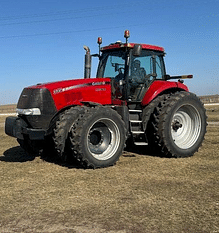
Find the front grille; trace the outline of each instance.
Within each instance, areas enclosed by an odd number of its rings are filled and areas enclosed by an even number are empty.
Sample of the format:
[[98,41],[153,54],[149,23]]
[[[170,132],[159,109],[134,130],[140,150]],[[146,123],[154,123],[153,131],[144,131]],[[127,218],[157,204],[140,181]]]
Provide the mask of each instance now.
[[22,92],[18,102],[17,107],[18,109],[22,109],[39,108],[41,112],[41,115],[37,116],[22,116],[31,128],[47,129],[49,126],[52,117],[56,114],[57,110],[54,103],[52,96],[48,89],[42,88],[44,89],[39,89],[25,88]]

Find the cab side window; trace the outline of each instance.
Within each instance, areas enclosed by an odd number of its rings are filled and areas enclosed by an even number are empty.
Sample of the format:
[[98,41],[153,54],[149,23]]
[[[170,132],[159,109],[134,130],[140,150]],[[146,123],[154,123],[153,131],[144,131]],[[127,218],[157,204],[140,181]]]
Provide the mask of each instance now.
[[132,85],[137,85],[142,83],[142,84],[146,82],[146,75],[151,73],[150,60],[150,56],[147,56],[143,57],[137,57],[134,59],[133,60],[131,64],[131,70],[130,74],[131,82],[134,84]]
[[117,80],[120,80],[124,78],[125,60],[121,57],[110,55],[109,55],[107,60],[103,77],[109,77],[113,78]]
[[162,56],[153,52],[154,51],[142,51],[142,52],[141,56],[131,56],[129,75],[129,91],[128,95],[131,100],[134,101],[141,101],[147,89],[152,83],[154,80],[163,79],[164,73]]
[[163,75],[162,71],[162,67],[161,58],[158,56],[156,56],[156,75],[157,73],[156,79],[162,79]]

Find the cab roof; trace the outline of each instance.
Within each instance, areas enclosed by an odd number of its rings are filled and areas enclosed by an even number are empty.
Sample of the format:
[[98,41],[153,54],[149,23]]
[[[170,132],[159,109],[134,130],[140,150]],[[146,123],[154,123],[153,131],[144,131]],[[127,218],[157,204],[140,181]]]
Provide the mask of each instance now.
[[[125,44],[127,43],[115,42],[117,43],[113,43],[107,46],[102,47],[101,50],[102,51],[111,50],[123,48],[134,48],[134,46],[138,43],[131,43]],[[141,44],[142,48],[142,49],[147,50],[152,50],[157,51],[164,52],[164,48],[159,46],[145,44]]]

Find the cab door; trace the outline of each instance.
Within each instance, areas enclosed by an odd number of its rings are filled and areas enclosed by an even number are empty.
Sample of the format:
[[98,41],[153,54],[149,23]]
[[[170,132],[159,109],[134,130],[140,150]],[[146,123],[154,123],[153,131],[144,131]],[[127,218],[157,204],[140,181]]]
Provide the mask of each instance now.
[[128,90],[128,97],[129,101],[137,102],[141,102],[146,92],[150,86],[155,80],[159,80],[163,79],[165,71],[164,70],[163,62],[163,57],[159,54],[152,51],[142,51],[141,56],[131,56],[130,64],[129,66],[128,85],[127,92]]
[[125,56],[123,51],[112,51],[102,55],[103,56],[100,65],[99,69],[99,73],[102,73],[102,77],[104,77],[111,78],[112,86],[112,100],[124,100],[125,96],[124,84],[125,74]]

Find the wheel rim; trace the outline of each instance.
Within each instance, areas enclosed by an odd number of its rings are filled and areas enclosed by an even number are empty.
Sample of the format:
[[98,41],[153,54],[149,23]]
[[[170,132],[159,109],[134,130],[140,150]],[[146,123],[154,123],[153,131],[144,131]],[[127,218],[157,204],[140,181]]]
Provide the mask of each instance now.
[[89,152],[97,159],[100,160],[106,160],[112,157],[116,152],[120,144],[120,132],[118,127],[115,122],[110,119],[104,118],[97,120],[89,129],[87,135],[87,144]]
[[171,123],[171,132],[172,138],[175,143],[179,148],[183,149],[187,149],[191,147],[195,144],[199,137],[201,130],[201,119],[200,115],[198,111],[194,106],[190,105],[182,105],[174,114]]

